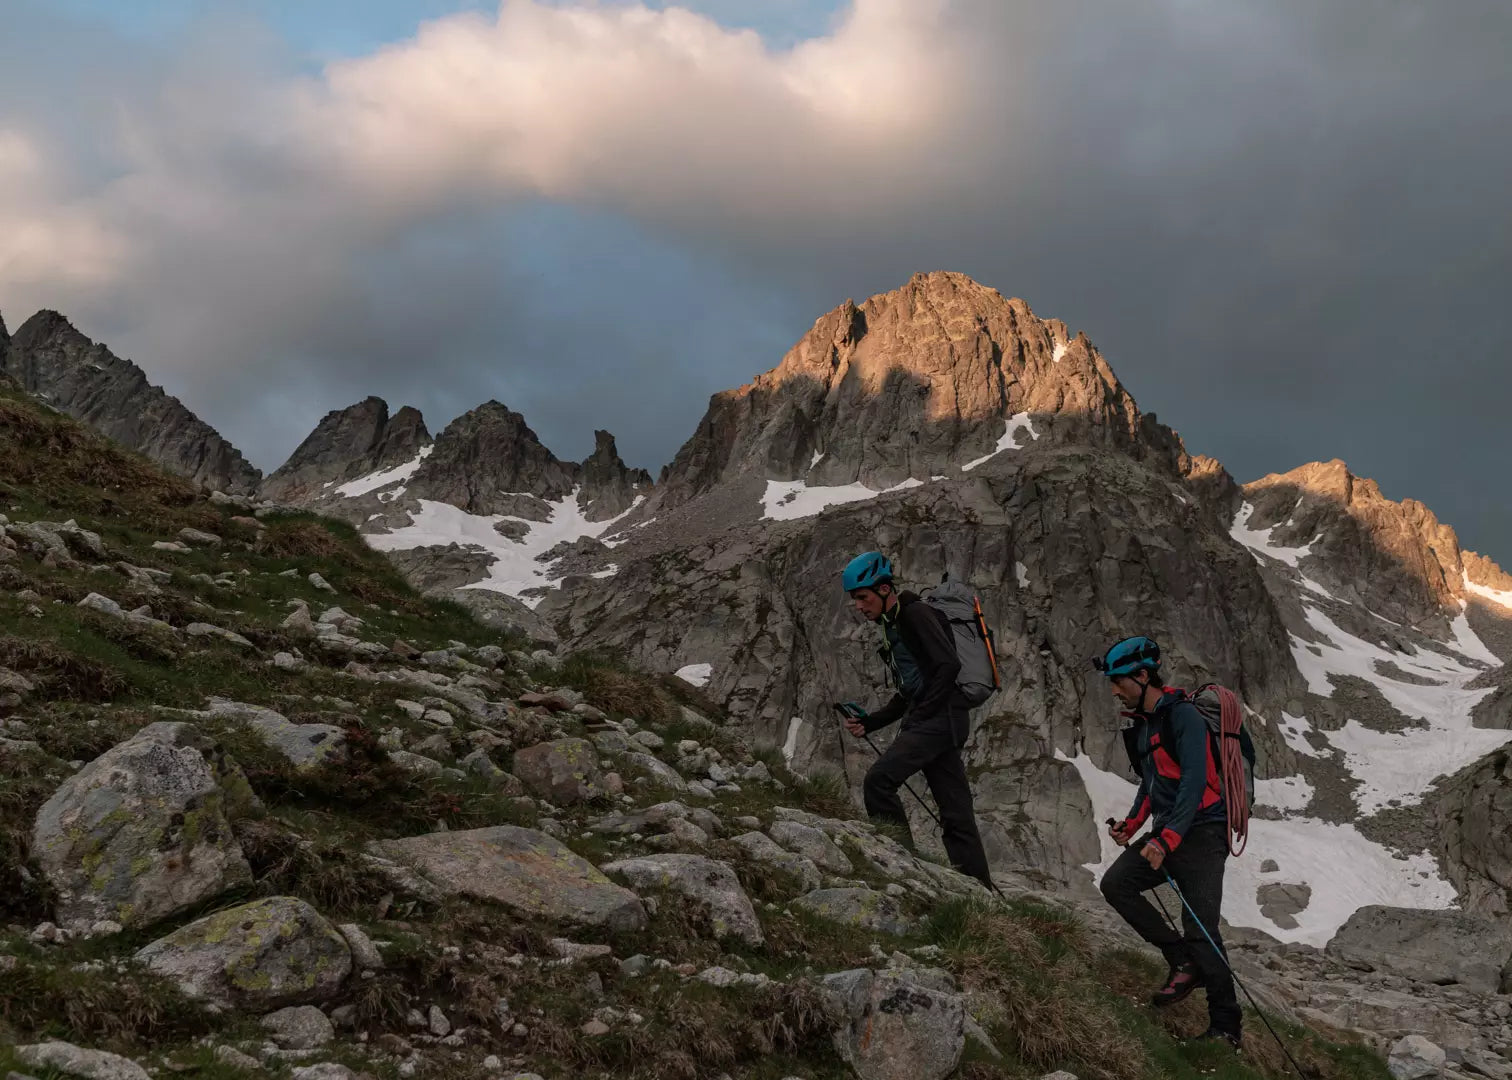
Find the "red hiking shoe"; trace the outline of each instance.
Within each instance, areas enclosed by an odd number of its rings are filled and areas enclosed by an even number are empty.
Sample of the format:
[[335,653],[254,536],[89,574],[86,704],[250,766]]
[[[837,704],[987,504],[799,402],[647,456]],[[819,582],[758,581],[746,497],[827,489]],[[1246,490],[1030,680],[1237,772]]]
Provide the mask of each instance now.
[[1175,966],[1171,969],[1166,983],[1151,996],[1151,1004],[1157,1008],[1173,1005],[1185,999],[1193,991],[1203,984],[1203,978],[1193,963],[1187,962]]

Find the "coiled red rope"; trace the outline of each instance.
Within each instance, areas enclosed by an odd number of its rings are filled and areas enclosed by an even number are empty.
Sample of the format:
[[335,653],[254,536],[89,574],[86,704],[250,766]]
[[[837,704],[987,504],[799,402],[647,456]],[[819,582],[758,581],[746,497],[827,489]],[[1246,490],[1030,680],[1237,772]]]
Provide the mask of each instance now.
[[1229,852],[1235,856],[1241,855],[1247,844],[1250,814],[1245,765],[1239,735],[1243,719],[1242,706],[1236,695],[1225,687],[1218,687],[1221,711],[1220,752],[1219,770],[1227,819]]

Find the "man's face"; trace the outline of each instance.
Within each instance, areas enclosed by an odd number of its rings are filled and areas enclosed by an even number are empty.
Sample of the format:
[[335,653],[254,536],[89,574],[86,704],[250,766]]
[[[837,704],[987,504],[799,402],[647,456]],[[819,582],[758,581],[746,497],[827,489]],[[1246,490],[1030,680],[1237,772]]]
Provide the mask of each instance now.
[[882,614],[885,609],[885,598],[875,590],[867,588],[856,589],[850,594],[857,612],[870,621],[876,621]]
[[1143,681],[1135,677],[1124,675],[1113,677],[1110,681],[1111,689],[1114,696],[1126,709],[1138,709],[1145,689],[1148,684],[1147,679]]

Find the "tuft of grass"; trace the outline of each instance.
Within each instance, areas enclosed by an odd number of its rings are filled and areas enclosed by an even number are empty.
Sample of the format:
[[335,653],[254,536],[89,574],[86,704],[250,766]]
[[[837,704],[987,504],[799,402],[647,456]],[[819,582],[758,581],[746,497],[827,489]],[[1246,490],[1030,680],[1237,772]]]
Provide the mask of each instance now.
[[192,1038],[215,1030],[218,1021],[166,980],[131,970],[61,968],[24,957],[0,982],[0,1030],[8,1028],[32,1038],[55,1038],[87,1045],[143,1048],[165,1040]]
[[1134,1080],[1152,1074],[1147,1047],[1121,1023],[1118,1013],[1106,1007],[1106,992],[1091,978],[1083,935],[1073,916],[1041,905],[1009,904],[979,900],[953,900],[941,905],[929,918],[930,937],[950,954],[966,988],[989,1006],[981,1020],[1001,1050],[1040,1072],[1069,1067],[1076,1075],[1104,1080]]
[[126,680],[119,670],[96,659],[83,656],[52,642],[26,639],[7,634],[0,634],[0,665],[25,674],[36,686],[34,697],[41,700],[109,701],[127,686]]

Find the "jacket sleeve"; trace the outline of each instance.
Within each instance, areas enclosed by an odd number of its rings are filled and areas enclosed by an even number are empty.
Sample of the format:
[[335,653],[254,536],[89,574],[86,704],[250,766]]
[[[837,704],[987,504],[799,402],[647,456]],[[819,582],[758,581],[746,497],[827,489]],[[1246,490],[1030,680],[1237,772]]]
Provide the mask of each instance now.
[[925,683],[921,693],[910,704],[904,719],[914,719],[932,716],[943,711],[956,689],[956,681],[961,665],[955,649],[954,639],[944,618],[921,601],[916,601],[904,608],[899,618],[899,630],[920,668]]
[[887,726],[897,721],[906,713],[908,706],[908,699],[901,694],[895,694],[889,702],[878,710],[869,714],[861,721],[867,732],[871,732]]
[[1188,702],[1179,702],[1170,709],[1170,730],[1177,742],[1181,774],[1173,806],[1158,837],[1169,853],[1175,851],[1193,822],[1207,785],[1209,739],[1207,725],[1195,707]]

